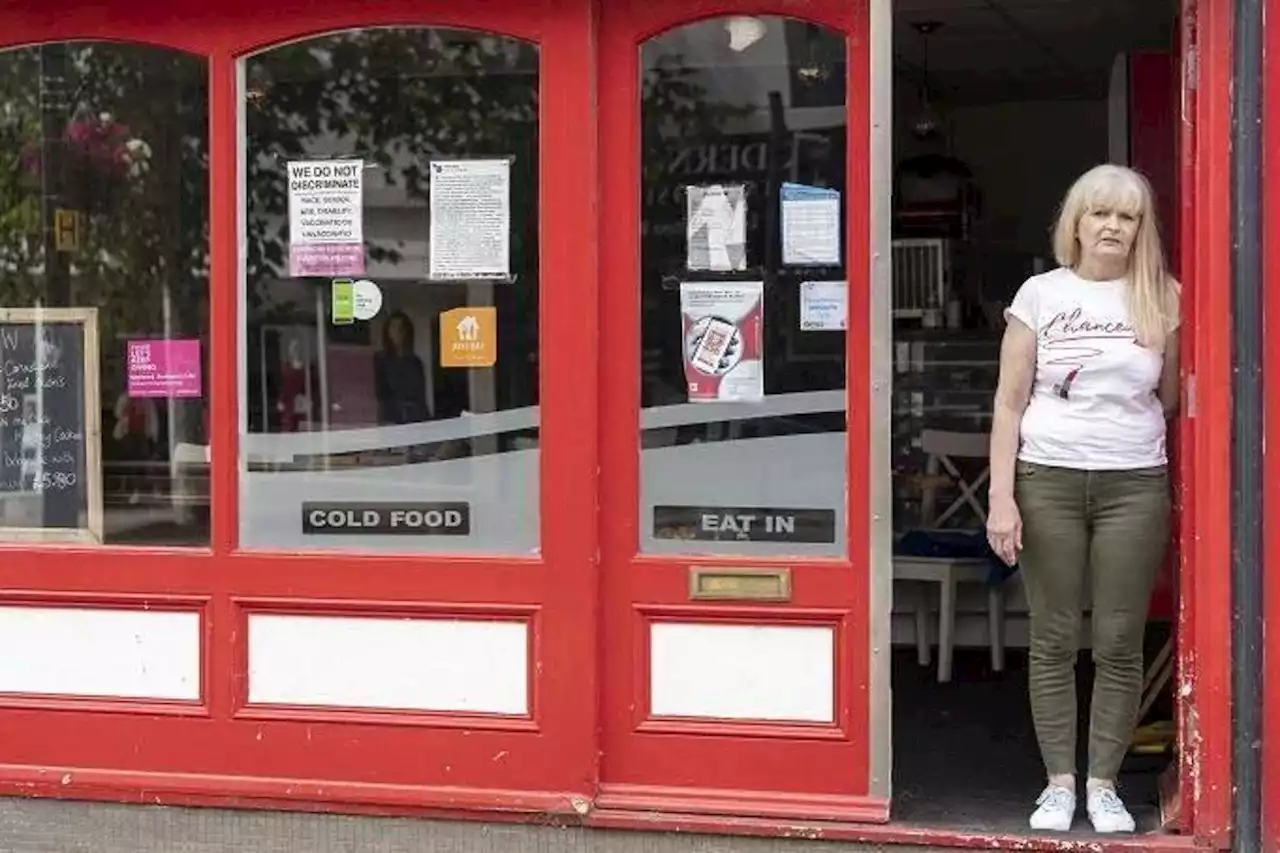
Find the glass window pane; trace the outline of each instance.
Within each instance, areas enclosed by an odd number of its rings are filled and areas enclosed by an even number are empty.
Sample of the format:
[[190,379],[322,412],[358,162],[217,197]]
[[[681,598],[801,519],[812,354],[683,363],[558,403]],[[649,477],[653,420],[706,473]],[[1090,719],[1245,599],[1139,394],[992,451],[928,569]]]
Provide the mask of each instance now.
[[538,50],[531,44],[491,34],[428,27],[349,31],[279,47],[248,60],[244,68],[246,241],[242,381],[241,544],[252,548],[373,551],[530,553],[538,550]]
[[640,544],[642,552],[771,555],[842,555],[845,551],[846,420],[845,403],[845,46],[841,35],[807,23],[776,17],[732,17],[704,21],[663,34],[642,46],[642,367]]
[[208,251],[207,68],[203,59],[159,48],[114,43],[66,42],[0,52],[0,204],[0,540],[14,536],[134,545],[206,545],[209,539],[207,407]]

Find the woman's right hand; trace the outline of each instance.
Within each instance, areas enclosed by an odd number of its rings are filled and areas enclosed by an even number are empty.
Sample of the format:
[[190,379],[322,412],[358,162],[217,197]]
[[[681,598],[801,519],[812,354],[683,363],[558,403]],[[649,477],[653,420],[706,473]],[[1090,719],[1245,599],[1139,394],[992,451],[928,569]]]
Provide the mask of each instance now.
[[987,539],[993,551],[1007,565],[1012,566],[1017,562],[1019,553],[1022,549],[1022,521],[1016,502],[1012,496],[998,498],[994,497],[990,500],[987,523]]

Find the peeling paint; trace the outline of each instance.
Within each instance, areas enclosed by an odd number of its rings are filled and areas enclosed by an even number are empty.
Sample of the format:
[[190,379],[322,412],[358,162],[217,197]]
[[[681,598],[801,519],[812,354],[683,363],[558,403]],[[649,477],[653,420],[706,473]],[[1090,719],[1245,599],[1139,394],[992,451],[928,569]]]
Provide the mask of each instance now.
[[1187,759],[1183,762],[1189,777],[1192,794],[1192,801],[1196,803],[1201,802],[1203,793],[1200,755],[1202,751],[1202,740],[1199,723],[1199,714],[1194,703],[1189,703],[1185,717],[1186,731],[1184,736],[1187,753]]
[[1060,851],[1060,853],[1105,853],[1112,848],[1105,842],[1095,840],[1051,839],[1031,837],[994,837],[986,835],[968,834],[948,835],[948,840],[967,847],[1006,851]]

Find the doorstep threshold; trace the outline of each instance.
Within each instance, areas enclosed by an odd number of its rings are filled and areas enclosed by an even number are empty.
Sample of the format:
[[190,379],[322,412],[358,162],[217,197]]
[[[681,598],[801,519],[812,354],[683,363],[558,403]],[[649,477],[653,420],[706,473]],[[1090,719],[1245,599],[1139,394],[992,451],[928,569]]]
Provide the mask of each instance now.
[[1062,834],[987,833],[971,830],[891,821],[885,824],[850,823],[661,812],[645,812],[617,809],[592,810],[585,822],[589,825],[604,828],[818,840],[837,842],[943,848],[1077,853],[1208,853],[1213,847],[1200,844],[1190,837],[1157,831],[1132,835],[1108,836],[1085,832]]

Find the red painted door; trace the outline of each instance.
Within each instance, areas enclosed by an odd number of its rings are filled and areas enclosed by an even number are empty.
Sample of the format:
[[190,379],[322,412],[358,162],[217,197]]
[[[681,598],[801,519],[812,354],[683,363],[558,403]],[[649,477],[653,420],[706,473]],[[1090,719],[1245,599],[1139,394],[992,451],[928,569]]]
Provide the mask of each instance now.
[[888,703],[887,683],[874,684],[870,642],[876,594],[870,571],[872,410],[869,188],[868,5],[827,0],[803,4],[805,19],[769,15],[763,4],[676,0],[620,0],[601,5],[600,64],[602,162],[601,483],[603,743],[599,808],[864,820],[887,818],[887,784],[873,769],[873,749],[887,749],[875,703]]

